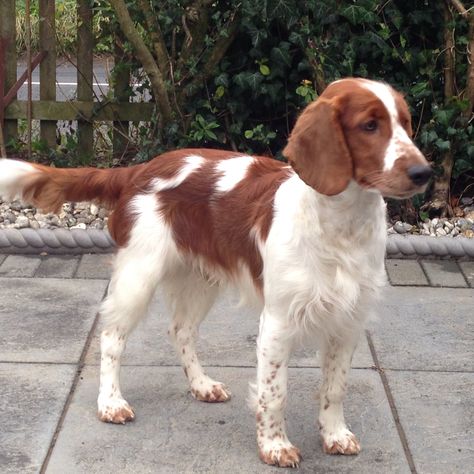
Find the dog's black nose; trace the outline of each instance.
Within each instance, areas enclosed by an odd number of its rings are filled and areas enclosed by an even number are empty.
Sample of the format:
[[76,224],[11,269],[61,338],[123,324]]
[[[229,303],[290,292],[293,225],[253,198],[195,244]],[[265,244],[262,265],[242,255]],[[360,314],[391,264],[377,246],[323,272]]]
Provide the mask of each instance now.
[[407,172],[409,177],[414,184],[418,186],[421,186],[427,183],[433,173],[432,168],[428,166],[420,165],[415,165],[408,168]]

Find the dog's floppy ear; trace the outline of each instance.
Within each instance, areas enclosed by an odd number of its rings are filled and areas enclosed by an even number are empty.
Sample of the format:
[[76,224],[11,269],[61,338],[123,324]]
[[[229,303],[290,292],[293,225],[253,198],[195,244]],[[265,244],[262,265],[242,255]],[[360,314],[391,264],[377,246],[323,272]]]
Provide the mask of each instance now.
[[340,122],[336,99],[329,100],[321,98],[308,106],[299,117],[289,138],[288,143],[283,151],[283,155],[288,158],[289,162],[302,180],[321,194],[334,195],[344,191],[353,175],[353,164],[344,136]]

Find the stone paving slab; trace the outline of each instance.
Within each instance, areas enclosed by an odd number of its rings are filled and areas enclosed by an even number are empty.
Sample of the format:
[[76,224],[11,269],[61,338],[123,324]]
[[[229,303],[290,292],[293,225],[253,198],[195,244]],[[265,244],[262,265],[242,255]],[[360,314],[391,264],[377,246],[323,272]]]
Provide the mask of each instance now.
[[41,263],[41,258],[37,256],[9,255],[1,265],[0,268],[0,277],[4,276],[7,277],[33,277]]
[[0,363],[0,409],[1,413],[0,446],[0,471],[4,474],[21,474],[38,473],[46,455],[70,389],[75,372],[75,366],[31,364]]
[[385,371],[388,379],[408,441],[418,474],[467,474],[473,472],[474,460],[474,404],[473,397],[474,373],[447,373],[403,372]]
[[76,256],[49,256],[46,258],[42,259],[40,264],[34,276],[37,278],[72,278],[77,270],[79,264],[80,258]]
[[468,286],[464,278],[456,261],[452,260],[438,260],[440,261],[432,260],[420,261],[428,277],[432,286],[447,287],[466,287]]
[[[230,292],[220,296],[212,310],[201,326],[198,346],[198,354],[203,365],[222,366],[233,366],[254,367],[256,363],[256,341],[259,323],[259,315],[256,309],[252,310],[247,307],[238,307],[238,297]],[[135,330],[127,343],[127,347],[122,359],[124,365],[179,365],[179,359],[171,343],[167,334],[170,318],[169,312],[163,302],[163,298],[158,294],[154,300],[148,317],[143,320]],[[315,367],[319,366],[316,348],[307,347],[295,351],[289,365],[303,367]],[[362,337],[353,359],[353,367],[370,367],[374,364],[365,338]],[[88,364],[97,364],[100,359],[100,347],[99,336],[101,328],[99,324],[89,352],[86,359]]]
[[114,254],[84,254],[82,257],[76,273],[76,278],[93,279],[109,279],[111,275],[114,258]]
[[105,292],[107,281],[100,281],[23,278],[0,278],[0,361],[77,363],[88,335],[91,329],[100,302]]
[[[46,472],[50,474],[64,474],[66,465],[68,474],[121,473],[279,473],[287,471],[266,466],[258,460],[256,446],[254,418],[246,404],[248,381],[253,379],[255,370],[238,368],[220,368],[215,370],[217,378],[227,383],[233,392],[232,401],[222,404],[208,404],[196,401],[189,394],[182,371],[177,368],[139,367],[126,367],[123,371],[123,391],[137,410],[137,419],[132,423],[122,426],[101,423],[96,419],[97,367],[88,367],[84,372],[69,409]],[[324,455],[322,451],[316,427],[317,405],[313,395],[319,382],[319,371],[315,369],[291,369],[290,374],[290,390],[287,420],[289,437],[302,451],[304,461],[298,472],[315,473],[405,473],[409,472],[378,374],[370,370],[356,370],[352,372],[346,410],[346,416],[353,430],[359,435],[363,448],[359,456],[348,457]]]
[[459,264],[470,287],[474,288],[474,261],[469,261],[465,262],[459,262]]
[[474,320],[473,316],[474,300],[474,290],[466,289],[423,288],[387,288],[384,300],[384,309],[380,314],[379,321],[371,326],[371,332],[380,363],[382,367],[409,370],[474,371]]
[[421,266],[417,260],[389,259],[386,262],[386,268],[390,283],[393,285],[414,286],[428,286],[429,283]]

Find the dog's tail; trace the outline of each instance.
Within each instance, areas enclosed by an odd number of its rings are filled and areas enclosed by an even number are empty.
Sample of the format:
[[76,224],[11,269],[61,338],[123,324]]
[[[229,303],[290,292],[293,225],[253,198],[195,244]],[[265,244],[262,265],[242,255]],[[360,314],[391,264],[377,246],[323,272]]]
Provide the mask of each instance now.
[[10,200],[19,199],[33,205],[46,212],[58,212],[65,201],[80,202],[84,201],[95,202],[112,209],[120,197],[123,190],[130,181],[133,174],[133,168],[98,169],[92,168],[83,168],[59,169],[17,160],[5,159],[0,159],[0,197]]

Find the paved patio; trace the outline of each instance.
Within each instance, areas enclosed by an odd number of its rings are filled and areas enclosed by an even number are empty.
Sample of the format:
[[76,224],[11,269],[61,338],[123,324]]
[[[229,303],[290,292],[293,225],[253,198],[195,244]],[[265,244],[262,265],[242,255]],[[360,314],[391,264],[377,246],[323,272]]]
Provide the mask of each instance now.
[[[121,426],[100,423],[95,416],[98,384],[98,306],[105,293],[110,272],[110,255],[88,255],[81,257],[0,256],[0,472],[5,473],[269,473],[284,471],[261,464],[256,453],[254,419],[246,405],[247,385],[255,377],[255,343],[259,317],[246,309],[236,308],[233,295],[222,297],[202,327],[200,353],[210,375],[228,384],[234,396],[226,404],[205,404],[193,400],[166,334],[168,319],[157,295],[150,315],[131,336],[123,361],[123,392],[138,413],[134,423]],[[327,473],[473,473],[474,452],[474,262],[387,260],[387,270],[391,284],[379,309],[380,320],[371,325],[354,358],[346,407],[346,419],[362,443],[363,451],[356,458],[323,455],[316,427],[317,403],[313,398],[321,376],[314,350],[308,348],[297,351],[291,362],[287,424],[290,438],[302,451],[304,460],[298,472]]]

